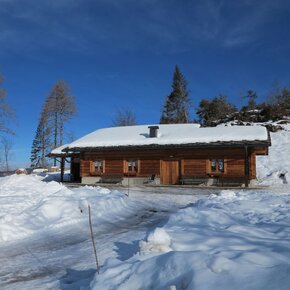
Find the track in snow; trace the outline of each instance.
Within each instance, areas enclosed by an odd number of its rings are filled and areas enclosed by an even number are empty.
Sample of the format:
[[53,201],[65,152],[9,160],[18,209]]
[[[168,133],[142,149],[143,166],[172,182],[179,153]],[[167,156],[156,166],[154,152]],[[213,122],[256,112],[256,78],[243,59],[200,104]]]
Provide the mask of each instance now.
[[[79,223],[70,225],[60,228],[55,228],[37,233],[34,236],[7,244],[0,244],[0,289],[79,289],[80,286],[88,286],[95,273],[95,263],[87,220]],[[116,258],[122,260],[126,260],[135,254],[138,250],[139,241],[145,237],[148,231],[167,220],[171,213],[177,210],[188,202],[183,202],[179,200],[178,202],[172,201],[158,210],[155,203],[145,203],[145,206],[136,207],[135,212],[126,213],[110,221],[104,221],[100,224],[94,226],[94,231],[97,247],[97,251],[101,266],[109,258]],[[139,195],[138,191],[134,191],[134,195]],[[198,199],[198,196],[192,199]]]

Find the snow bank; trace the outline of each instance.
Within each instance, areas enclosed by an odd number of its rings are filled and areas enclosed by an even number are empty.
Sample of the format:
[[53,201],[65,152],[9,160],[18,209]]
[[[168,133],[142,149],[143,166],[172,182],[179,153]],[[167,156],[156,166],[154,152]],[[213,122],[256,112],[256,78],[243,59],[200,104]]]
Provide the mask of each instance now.
[[78,222],[87,221],[87,207],[90,203],[95,217],[103,217],[107,214],[115,214],[119,211],[122,211],[127,204],[125,195],[115,191],[113,192],[107,189],[99,187],[95,188],[89,187],[79,188],[72,190],[68,189],[64,186],[54,181],[46,182],[42,181],[43,176],[32,175],[28,176],[24,175],[14,175],[0,179],[0,194],[1,204],[0,227],[0,242],[9,241],[26,237],[42,230],[47,230],[73,224]]
[[285,126],[284,130],[275,133],[271,133],[272,146],[269,149],[269,156],[257,156],[257,178],[260,185],[273,186],[284,186],[290,183],[290,124]]
[[150,234],[147,239],[147,241],[141,241],[139,245],[140,247],[140,252],[146,254],[144,253],[153,252],[168,252],[172,250],[170,247],[171,242],[171,238],[163,228],[156,228],[154,232],[150,233]]
[[[217,289],[228,290],[249,289],[256,290],[289,289],[290,281],[289,273],[290,269],[290,194],[281,192],[273,194],[266,191],[223,191],[219,196],[213,195],[177,212],[168,221],[162,228],[158,228],[148,235],[147,241],[140,241],[141,252],[123,262],[114,259],[108,260],[102,269],[101,275],[96,275],[91,285],[92,289]],[[170,245],[171,251],[166,253],[154,249],[155,244]]]

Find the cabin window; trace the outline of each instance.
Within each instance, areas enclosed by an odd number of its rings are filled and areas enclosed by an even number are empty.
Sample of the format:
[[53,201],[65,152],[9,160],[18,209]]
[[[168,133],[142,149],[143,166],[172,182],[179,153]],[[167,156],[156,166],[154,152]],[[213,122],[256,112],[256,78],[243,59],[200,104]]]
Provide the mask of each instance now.
[[224,160],[222,159],[211,159],[210,162],[210,168],[212,173],[224,173]]
[[95,173],[100,174],[104,173],[104,161],[102,160],[96,160],[95,163]]
[[126,170],[128,174],[137,174],[138,172],[138,160],[127,160],[127,167],[126,169],[128,170]]

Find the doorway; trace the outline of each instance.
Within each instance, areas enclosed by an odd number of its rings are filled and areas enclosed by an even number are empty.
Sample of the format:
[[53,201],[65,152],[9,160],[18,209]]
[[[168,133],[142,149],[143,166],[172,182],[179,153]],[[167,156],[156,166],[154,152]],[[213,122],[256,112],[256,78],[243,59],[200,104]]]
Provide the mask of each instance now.
[[161,184],[169,185],[172,184],[179,184],[179,161],[177,160],[161,160],[160,176],[160,180]]

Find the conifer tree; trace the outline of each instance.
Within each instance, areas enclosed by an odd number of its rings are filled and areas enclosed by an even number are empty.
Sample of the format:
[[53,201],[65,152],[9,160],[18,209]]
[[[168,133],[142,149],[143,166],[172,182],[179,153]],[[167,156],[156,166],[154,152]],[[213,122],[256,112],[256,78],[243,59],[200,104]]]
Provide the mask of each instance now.
[[237,111],[236,107],[233,105],[228,101],[226,96],[221,95],[216,97],[215,97],[211,100],[203,99],[200,101],[199,108],[198,108],[196,113],[199,117],[199,119],[200,123],[204,126],[215,126],[220,123],[224,121]]
[[189,98],[189,92],[187,88],[187,82],[185,78],[181,72],[178,66],[176,66],[174,71],[172,87],[172,92],[166,98],[162,113],[160,120],[160,124],[181,123],[190,123],[189,112],[190,101]]
[[257,96],[256,92],[252,90],[248,90],[247,95],[242,98],[244,98],[248,100],[248,104],[244,107],[243,106],[242,111],[250,110],[254,110],[255,109],[257,105],[256,102]]
[[46,112],[46,110],[45,106],[42,112],[41,111],[41,116],[39,121],[35,135],[35,137],[32,144],[31,156],[30,161],[31,159],[31,166],[32,168],[41,167],[45,168],[47,165],[46,155],[48,154],[51,148],[51,138],[50,129],[48,125]]

